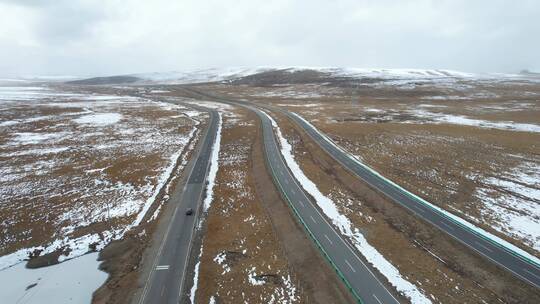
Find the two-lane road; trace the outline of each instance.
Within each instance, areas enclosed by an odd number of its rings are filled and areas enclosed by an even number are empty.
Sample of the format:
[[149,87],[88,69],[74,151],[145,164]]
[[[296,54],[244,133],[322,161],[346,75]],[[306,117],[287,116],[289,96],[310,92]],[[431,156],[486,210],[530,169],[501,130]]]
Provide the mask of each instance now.
[[452,218],[393,183],[381,176],[365,165],[355,159],[343,149],[339,147],[312,125],[299,116],[287,111],[283,111],[291,119],[299,125],[318,145],[343,166],[358,177],[388,197],[396,203],[404,207],[417,216],[425,220],[465,245],[496,264],[512,273],[517,277],[540,289],[540,268],[537,263],[493,241]]
[[[209,125],[203,138],[203,142],[198,156],[192,168],[185,187],[177,190],[179,199],[175,202],[173,198],[169,203],[177,204],[164,236],[163,240],[154,261],[153,267],[146,282],[138,303],[172,303],[177,304],[181,300],[187,265],[189,258],[193,236],[197,222],[206,180],[213,144],[216,138],[218,127],[218,113],[214,110],[209,110],[210,116]],[[193,208],[193,215],[186,215],[186,209]]]

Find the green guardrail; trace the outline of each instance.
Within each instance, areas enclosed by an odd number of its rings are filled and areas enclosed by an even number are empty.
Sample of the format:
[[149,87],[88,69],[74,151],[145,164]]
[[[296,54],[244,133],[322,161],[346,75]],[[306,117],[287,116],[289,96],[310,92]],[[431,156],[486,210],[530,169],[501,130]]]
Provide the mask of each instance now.
[[[267,161],[266,162],[272,173],[272,178],[274,182],[279,188],[280,192],[287,202],[302,225],[304,229],[308,232],[308,234],[319,250],[332,267],[336,272],[342,281],[353,295],[359,304],[363,304],[362,298],[357,293],[341,271],[326,251],[321,244],[308,227],[298,211],[289,198],[285,192],[281,184],[277,178],[274,170],[267,157],[266,157]],[[266,147],[264,150],[265,156],[266,156]]]
[[[486,241],[495,246],[526,262],[536,267],[540,268],[539,264],[529,258],[522,255],[505,246],[494,240],[477,231],[457,220],[440,211],[429,203],[425,202],[420,198],[399,186],[396,188],[401,192],[406,195],[410,198],[424,205],[443,217],[464,229],[472,233]],[[393,186],[393,183],[389,184]]]

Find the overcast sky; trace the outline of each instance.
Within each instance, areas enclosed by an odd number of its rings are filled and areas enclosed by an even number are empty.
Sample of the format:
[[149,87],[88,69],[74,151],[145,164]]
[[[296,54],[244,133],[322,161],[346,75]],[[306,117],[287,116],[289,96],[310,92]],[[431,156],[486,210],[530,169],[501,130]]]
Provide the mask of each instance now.
[[456,0],[449,1],[329,0],[263,0],[210,0],[0,0],[0,76],[51,75],[103,75],[213,67],[262,66],[319,66],[405,68],[441,68],[475,72],[516,72],[522,69],[540,70],[540,1]]

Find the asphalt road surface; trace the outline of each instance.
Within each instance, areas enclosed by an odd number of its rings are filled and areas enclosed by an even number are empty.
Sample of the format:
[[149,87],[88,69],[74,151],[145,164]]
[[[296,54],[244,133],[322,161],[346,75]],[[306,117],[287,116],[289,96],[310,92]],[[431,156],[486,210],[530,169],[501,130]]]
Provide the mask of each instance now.
[[368,169],[365,165],[353,160],[350,155],[343,150],[338,148],[325,136],[324,136],[310,124],[289,112],[284,111],[287,115],[307,132],[311,138],[315,141],[338,162],[361,179],[388,197],[395,202],[406,208],[411,212],[430,223],[496,264],[512,273],[517,277],[534,286],[540,289],[540,267],[535,262],[529,261],[525,258],[505,247],[483,237],[468,228],[445,216],[439,211],[427,205]]
[[379,279],[375,276],[370,267],[365,264],[357,255],[354,249],[341,236],[319,211],[312,201],[308,198],[289,170],[282,157],[272,127],[270,119],[258,109],[249,107],[256,112],[262,121],[264,149],[268,166],[277,186],[287,199],[297,215],[317,242],[350,285],[356,296],[360,297],[363,303],[369,304],[394,303],[400,303]]
[[[169,202],[177,204],[154,262],[154,265],[145,284],[139,303],[179,303],[182,297],[182,292],[193,236],[197,222],[206,180],[213,145],[216,137],[218,126],[218,113],[214,110],[209,110],[210,115],[209,126],[206,131],[196,162],[192,168],[180,200],[176,202]],[[193,209],[193,215],[188,216],[185,211],[189,208]]]

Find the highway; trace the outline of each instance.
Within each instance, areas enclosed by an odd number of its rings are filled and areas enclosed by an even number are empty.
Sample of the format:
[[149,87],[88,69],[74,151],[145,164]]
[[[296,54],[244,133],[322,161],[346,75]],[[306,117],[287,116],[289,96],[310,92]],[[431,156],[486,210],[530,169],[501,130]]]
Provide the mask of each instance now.
[[282,157],[280,149],[277,143],[270,119],[261,110],[247,106],[257,113],[262,122],[264,150],[268,168],[277,186],[310,235],[324,254],[331,262],[356,297],[361,299],[362,303],[370,304],[393,303],[400,303],[372,271],[370,266],[366,265],[349,243],[343,239],[340,233],[336,231],[333,225],[328,222],[315,205],[306,195],[289,170]]
[[[331,141],[328,137],[298,116],[286,110],[269,106],[264,106],[270,110],[284,113],[299,126],[326,152],[345,168],[375,189],[385,195],[394,202],[402,206],[420,218],[426,221],[477,253],[523,281],[535,287],[540,289],[540,266],[536,260],[532,260],[482,235],[431,206],[412,194],[378,174],[370,168],[354,159],[351,155]],[[329,245],[331,241],[325,240],[330,230],[333,231],[332,225],[322,223],[324,217],[315,218],[319,212],[309,202],[290,174],[280,156],[276,156],[275,145],[275,139],[270,140],[269,125],[268,119],[252,103],[224,98],[189,88],[187,90],[213,100],[245,106],[257,112],[263,121],[265,150],[270,157],[269,164],[276,183],[285,196],[290,198],[289,202],[310,230],[316,240],[326,249],[325,245]],[[326,252],[335,263],[339,270],[345,270],[344,274],[345,278],[362,298],[370,299],[369,291],[373,290],[383,289],[375,276],[370,277],[366,274],[372,271],[367,267],[350,267],[350,260],[355,255],[353,249],[347,250],[343,247],[351,247],[345,242],[332,240],[333,247],[339,246],[340,250]],[[353,284],[358,282],[359,277],[349,276],[361,272],[363,275],[362,284],[372,285],[367,292],[364,285],[355,287]],[[345,264],[345,251],[349,251]],[[304,213],[304,208],[309,208],[310,212]],[[384,303],[392,303],[386,297]],[[334,230],[335,237],[341,239]],[[385,293],[380,290],[375,295]],[[351,274],[352,269],[357,270]],[[363,262],[358,259],[358,263]],[[370,284],[365,283],[370,280]]]
[[540,268],[538,264],[483,236],[444,214],[440,211],[430,206],[405,190],[379,175],[363,164],[357,161],[343,149],[334,144],[327,136],[318,131],[315,127],[288,111],[282,111],[299,126],[325,151],[345,168],[396,203],[404,207],[417,216],[430,223],[460,242],[504,269],[509,271],[522,280],[540,289]]
[[[208,110],[210,114],[209,124],[204,135],[195,163],[192,167],[184,189],[176,189],[168,204],[176,204],[174,212],[166,230],[163,240],[154,261],[153,266],[146,281],[138,303],[179,303],[183,296],[182,294],[185,275],[195,228],[201,207],[202,199],[213,145],[215,141],[218,128],[218,113],[214,110]],[[192,208],[194,211],[192,216],[185,215],[187,208]]]
[[367,264],[358,256],[356,251],[320,212],[315,203],[305,194],[303,189],[298,183],[289,170],[282,157],[270,119],[265,113],[248,103],[221,98],[189,87],[184,87],[186,91],[195,96],[235,105],[243,106],[255,112],[261,120],[263,135],[263,150],[265,155],[267,166],[276,186],[283,196],[309,235],[314,241],[324,256],[329,260],[333,267],[352,293],[360,303],[369,304],[393,304],[400,303],[387,288],[384,282],[380,282],[371,265]]

